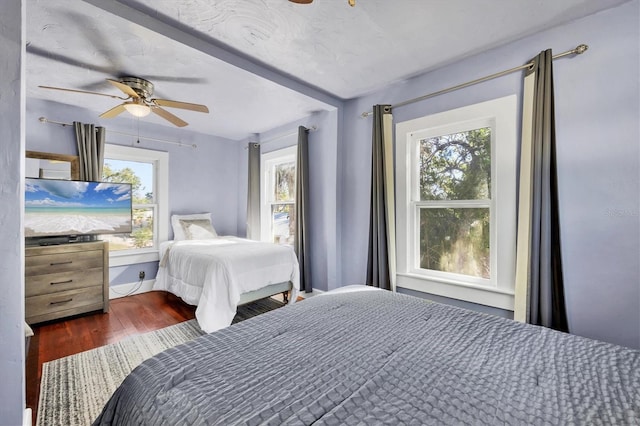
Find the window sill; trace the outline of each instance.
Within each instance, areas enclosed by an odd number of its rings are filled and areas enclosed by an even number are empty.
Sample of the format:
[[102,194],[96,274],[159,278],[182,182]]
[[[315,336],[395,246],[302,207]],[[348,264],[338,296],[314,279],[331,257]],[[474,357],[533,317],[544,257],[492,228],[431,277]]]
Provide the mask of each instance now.
[[396,285],[398,287],[412,290],[465,301],[493,307],[511,311],[514,309],[514,292],[495,288],[463,283],[438,280],[416,274],[402,273],[398,273]]
[[119,266],[123,266],[142,263],[158,261],[159,259],[159,253],[157,249],[152,249],[148,250],[132,253],[120,253],[116,252],[110,253],[109,258],[109,267]]

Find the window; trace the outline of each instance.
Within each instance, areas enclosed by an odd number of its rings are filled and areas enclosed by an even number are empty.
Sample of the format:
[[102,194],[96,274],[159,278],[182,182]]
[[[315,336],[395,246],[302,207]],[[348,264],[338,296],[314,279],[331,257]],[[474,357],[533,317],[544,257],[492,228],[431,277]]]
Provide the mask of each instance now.
[[295,234],[296,160],[297,146],[290,147],[261,155],[261,191],[262,195],[261,216],[261,228],[262,240],[282,244],[293,245]]
[[398,203],[398,286],[506,309],[513,309],[513,296],[515,261],[516,100],[515,95],[400,123],[396,127],[397,134],[396,159]]
[[132,208],[133,232],[126,234],[103,235],[102,239],[109,242],[110,258],[110,266],[116,266],[158,260],[158,254],[159,242],[167,239],[168,219],[167,213],[168,187],[167,171],[168,167],[168,153],[110,144],[106,144],[105,149],[103,176],[103,181],[116,182],[127,182],[132,184],[133,192]]

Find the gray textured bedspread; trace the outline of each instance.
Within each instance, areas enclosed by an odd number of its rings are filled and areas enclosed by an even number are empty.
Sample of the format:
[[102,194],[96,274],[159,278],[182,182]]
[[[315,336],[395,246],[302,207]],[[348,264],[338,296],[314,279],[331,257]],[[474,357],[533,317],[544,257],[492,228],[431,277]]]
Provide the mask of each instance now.
[[233,425],[237,424],[306,425],[419,425],[478,424],[499,425],[640,424],[640,351],[620,347],[384,291],[370,291],[319,296],[255,317],[164,352],[144,362],[129,375],[105,407],[95,424],[139,425]]

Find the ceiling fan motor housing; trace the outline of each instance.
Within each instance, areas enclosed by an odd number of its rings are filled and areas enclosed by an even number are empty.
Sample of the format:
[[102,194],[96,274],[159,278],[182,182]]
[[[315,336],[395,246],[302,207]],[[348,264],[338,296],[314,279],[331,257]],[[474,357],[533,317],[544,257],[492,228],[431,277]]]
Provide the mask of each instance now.
[[118,80],[122,83],[130,87],[144,99],[151,97],[154,91],[154,85],[149,81],[141,78],[135,77],[123,77]]

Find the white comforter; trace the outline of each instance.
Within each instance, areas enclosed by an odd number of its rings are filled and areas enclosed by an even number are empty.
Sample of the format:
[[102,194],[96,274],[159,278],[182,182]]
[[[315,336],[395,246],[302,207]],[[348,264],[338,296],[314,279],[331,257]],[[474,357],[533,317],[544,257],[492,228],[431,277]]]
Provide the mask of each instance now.
[[195,315],[201,328],[208,333],[226,327],[231,324],[242,293],[253,291],[269,285],[289,281],[293,284],[292,301],[296,300],[299,287],[299,268],[297,258],[291,247],[233,237],[220,237],[215,239],[199,240],[173,241],[162,245],[160,266],[153,289],[168,291],[180,297],[188,304],[197,305]]

